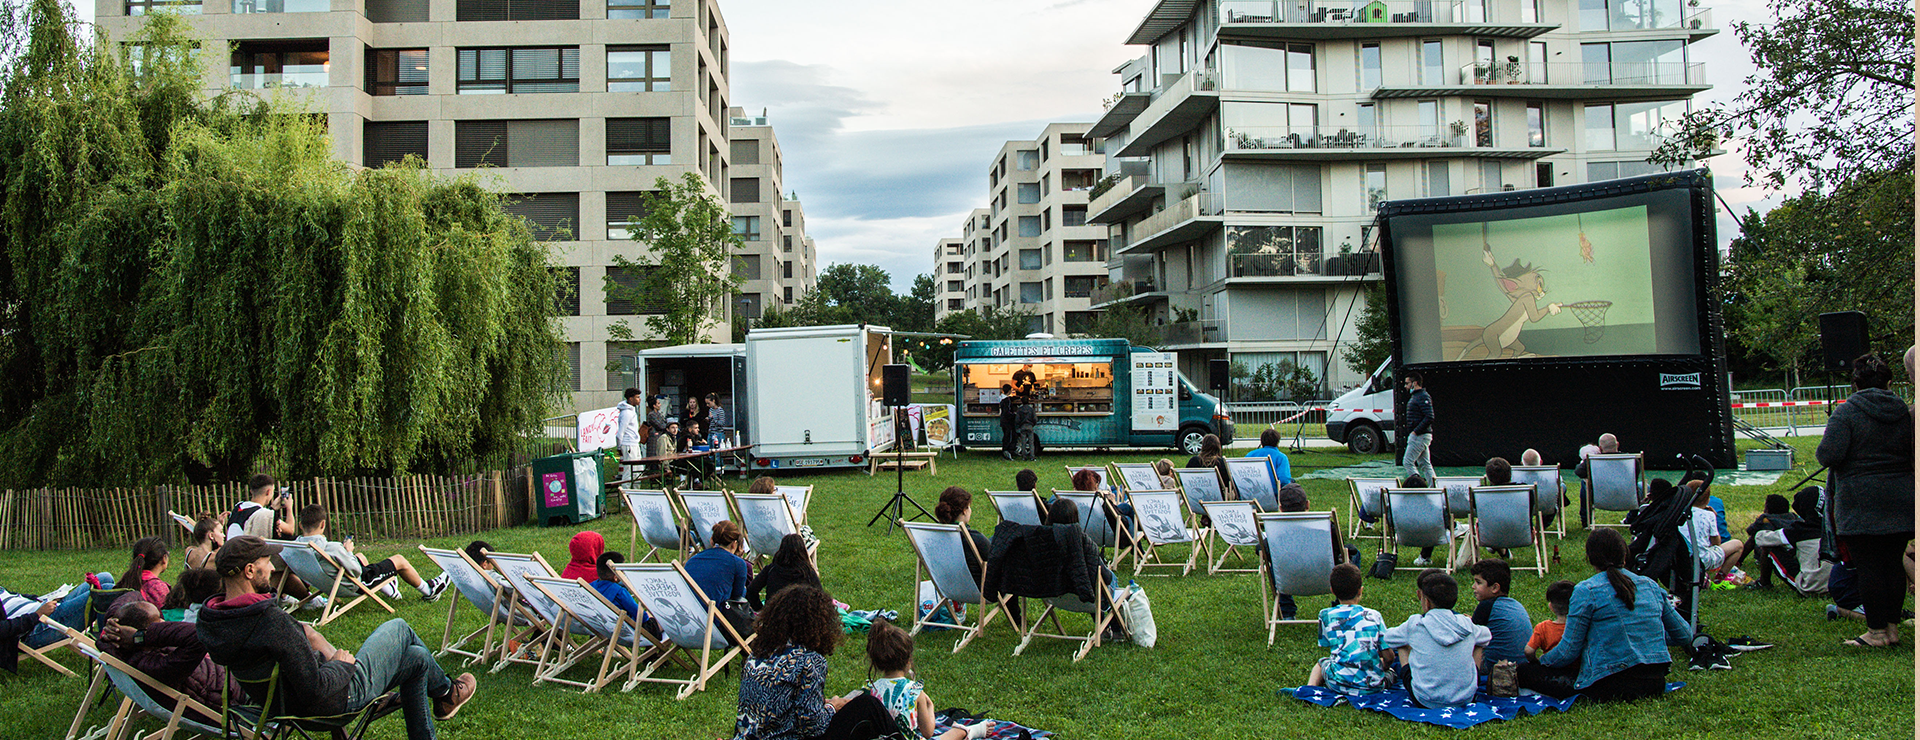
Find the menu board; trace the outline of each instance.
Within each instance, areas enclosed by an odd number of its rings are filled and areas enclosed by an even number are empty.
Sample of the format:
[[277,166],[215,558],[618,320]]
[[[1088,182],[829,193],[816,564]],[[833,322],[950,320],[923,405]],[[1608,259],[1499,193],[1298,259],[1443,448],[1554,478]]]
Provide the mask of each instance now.
[[1179,420],[1177,389],[1176,354],[1156,352],[1132,352],[1132,402],[1131,425],[1134,432],[1176,430]]

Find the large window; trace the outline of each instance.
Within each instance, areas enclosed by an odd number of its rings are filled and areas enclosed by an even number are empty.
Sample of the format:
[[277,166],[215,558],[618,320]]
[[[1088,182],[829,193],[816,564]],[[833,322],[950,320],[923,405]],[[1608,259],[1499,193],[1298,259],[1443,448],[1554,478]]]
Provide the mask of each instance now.
[[1039,202],[1040,198],[1040,185],[1037,183],[1020,183],[1016,185],[1016,202],[1022,204],[1035,204]]
[[633,238],[629,228],[631,221],[643,220],[647,214],[646,198],[651,194],[647,191],[623,191],[606,193],[607,231],[607,240],[627,240]]
[[1020,288],[1019,302],[1023,304],[1035,304],[1043,302],[1044,286],[1039,282],[1024,282],[1019,284]]
[[368,49],[366,64],[367,75],[366,88],[369,94],[376,96],[428,95],[429,50],[425,49]]
[[732,220],[733,224],[733,233],[744,241],[762,241],[761,222],[761,216],[734,216]]
[[1428,39],[1421,42],[1420,60],[1421,64],[1421,85],[1434,86],[1445,84],[1445,79],[1442,50],[1442,41],[1435,39]]
[[1440,123],[1439,102],[1434,100],[1422,100],[1416,102],[1416,111],[1418,126],[1418,134],[1422,137],[1434,137],[1440,135]]
[[1229,133],[1228,149],[1256,149],[1312,147],[1316,145],[1318,110],[1315,104],[1251,102],[1229,102],[1222,105],[1222,124]]
[[238,42],[231,57],[230,82],[232,87],[242,89],[262,89],[280,87],[326,87],[329,83],[329,55],[327,39],[263,42]]
[[1640,160],[1628,160],[1630,161],[1588,162],[1587,181],[1590,182],[1660,173],[1664,171],[1663,166]]
[[1367,164],[1364,169],[1363,176],[1363,187],[1366,206],[1366,211],[1370,213],[1376,211],[1380,204],[1388,199],[1386,169],[1384,164]]
[[672,165],[670,118],[624,118],[606,119],[607,166],[635,165]]
[[550,20],[575,20],[579,18],[579,0],[456,0],[456,20],[461,22],[472,21],[527,21]]
[[555,301],[556,313],[562,316],[578,316],[580,309],[580,268],[576,266],[569,267],[549,268],[556,281]]
[[1091,262],[1103,259],[1102,254],[1103,241],[1099,240],[1070,240],[1062,243],[1062,257],[1064,262]]
[[1087,207],[1083,205],[1066,205],[1061,208],[1062,220],[1062,226],[1068,227],[1083,226],[1087,224]]
[[1686,16],[1686,0],[1579,0],[1579,30],[1590,31],[1671,28],[1681,26]]
[[1438,160],[1425,162],[1426,184],[1426,197],[1442,197],[1451,195],[1450,176],[1450,165],[1447,161]]
[[[636,315],[665,313],[665,298],[647,293],[645,288],[650,267],[629,267],[611,266],[606,268],[607,297],[606,310],[607,315]],[[616,292],[615,287],[625,289]]]
[[368,167],[380,167],[392,162],[398,162],[408,155],[416,156],[424,165],[428,158],[428,123],[424,121],[365,121],[363,125],[363,164]]
[[1039,217],[1035,216],[1022,216],[1018,218],[1018,237],[1036,237],[1040,236],[1042,231]]
[[1268,226],[1230,226],[1227,230],[1229,277],[1278,277],[1322,274],[1322,227]]
[[761,203],[761,180],[757,178],[731,178],[729,185],[729,203]]
[[509,198],[504,205],[504,210],[527,221],[537,241],[562,241],[576,238],[572,231],[579,219],[579,193],[534,193]]
[[582,380],[580,346],[580,342],[567,342],[563,351],[564,356],[563,360],[569,367],[570,371],[569,390],[576,392],[582,391]]
[[1316,90],[1314,45],[1301,43],[1277,44],[1269,46],[1246,44],[1225,44],[1221,46],[1225,88],[1232,90],[1312,92]]
[[663,92],[671,90],[671,54],[667,46],[635,46],[631,47],[609,47],[607,54],[608,77],[607,90],[611,92]]
[[1687,109],[1685,100],[1668,102],[1628,103],[1586,106],[1586,125],[1588,149],[1597,151],[1612,150],[1644,150],[1656,148],[1663,140],[1670,124],[1685,114]]
[[1362,43],[1359,48],[1360,91],[1365,92],[1373,90],[1381,86],[1382,82],[1382,69],[1380,44],[1376,42]]
[[536,48],[464,48],[458,50],[458,76],[457,93],[464,94],[542,93],[573,92],[579,91],[579,53],[577,47],[540,47]]
[[612,19],[667,19],[670,15],[670,0],[607,0],[607,18]]
[[1063,297],[1070,298],[1087,298],[1095,288],[1099,278],[1095,276],[1066,276],[1063,281]]
[[1019,269],[1026,270],[1038,270],[1042,268],[1042,257],[1041,250],[1037,249],[1023,249],[1019,251]]
[[1684,42],[1679,40],[1591,43],[1581,45],[1585,84],[1658,85],[1680,85],[1689,83]]
[[1018,170],[1028,171],[1036,168],[1038,161],[1038,150],[1021,150],[1016,153],[1017,167]]
[[1545,147],[1547,140],[1544,103],[1536,102],[1528,102],[1527,107],[1528,147]]
[[737,254],[732,256],[732,274],[744,280],[762,280],[761,255],[741,255]]
[[1473,123],[1475,138],[1475,147],[1493,147],[1494,136],[1493,129],[1493,110],[1491,101],[1485,100],[1475,100],[1473,104]]
[[1321,168],[1317,165],[1307,165],[1231,162],[1224,167],[1225,210],[1233,212],[1322,213]]
[[759,141],[755,139],[746,139],[732,138],[730,142],[731,163],[736,166],[760,164],[759,157]]
[[580,165],[577,118],[503,121],[455,121],[455,168],[469,168],[482,166],[511,167],[575,167]]
[[366,0],[366,16],[370,22],[377,23],[425,22],[429,19],[430,0]]

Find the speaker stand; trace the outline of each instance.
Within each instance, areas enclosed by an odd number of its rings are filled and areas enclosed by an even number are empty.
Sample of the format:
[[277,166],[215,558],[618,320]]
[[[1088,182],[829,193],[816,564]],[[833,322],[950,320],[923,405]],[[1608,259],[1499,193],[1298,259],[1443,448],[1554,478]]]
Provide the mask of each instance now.
[[887,533],[890,535],[896,523],[907,519],[903,508],[910,503],[919,513],[919,517],[931,519],[933,515],[904,492],[904,439],[900,433],[899,414],[900,407],[894,407],[894,422],[896,433],[895,447],[896,451],[896,491],[867,524],[869,528],[885,517],[887,525]]

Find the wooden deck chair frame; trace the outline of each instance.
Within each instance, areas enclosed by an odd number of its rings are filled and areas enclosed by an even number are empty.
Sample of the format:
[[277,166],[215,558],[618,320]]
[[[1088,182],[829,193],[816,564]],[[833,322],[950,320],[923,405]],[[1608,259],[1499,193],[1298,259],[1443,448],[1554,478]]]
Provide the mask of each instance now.
[[1448,513],[1450,517],[1464,521],[1469,517],[1471,510],[1469,489],[1481,485],[1481,478],[1477,476],[1437,476],[1432,486],[1447,491]]
[[807,517],[815,486],[811,485],[803,486],[783,486],[775,485],[775,491],[786,498],[792,511],[795,522],[801,525],[807,524]]
[[[1388,543],[1390,549],[1397,555],[1402,546],[1446,548],[1448,566],[1452,567],[1458,560],[1456,553],[1457,539],[1452,534],[1452,525],[1448,514],[1446,490],[1441,488],[1396,488],[1385,489],[1384,495],[1385,505],[1383,519],[1389,523],[1387,529],[1392,535]],[[1438,517],[1437,526],[1440,542],[1432,545],[1403,543],[1402,517],[1417,517],[1428,511],[1437,511]],[[1423,571],[1432,566],[1414,566],[1409,559],[1399,558],[1394,571]],[[1428,528],[1425,523],[1414,521],[1409,528],[1416,536],[1419,531]],[[1438,503],[1416,503],[1413,498],[1429,499]]]
[[[1610,511],[1623,514],[1637,509],[1645,500],[1645,461],[1642,453],[1602,453],[1591,455],[1587,458],[1588,468],[1588,491],[1592,507],[1591,527],[1612,527],[1624,530],[1628,526],[1623,523],[1600,523],[1597,511]],[[1625,464],[1629,459],[1632,463],[1632,484],[1634,505],[1625,509],[1603,508],[1599,505],[1602,498],[1600,470]],[[1614,503],[1624,499],[1624,494],[1619,490],[1622,486],[1608,475],[1607,498]]]
[[[1275,477],[1276,473],[1272,459],[1263,455],[1254,457],[1226,458],[1225,463],[1239,499],[1254,501],[1262,511],[1279,511],[1278,502],[1279,486]],[[1259,475],[1246,474],[1258,469]]]
[[[1347,540],[1368,539],[1381,539],[1383,547],[1390,534],[1386,531],[1384,510],[1380,512],[1380,517],[1374,531],[1366,533],[1361,532],[1363,520],[1360,515],[1364,508],[1365,498],[1377,490],[1382,492],[1387,488],[1398,487],[1399,480],[1391,478],[1349,478],[1345,479],[1349,485],[1349,529],[1345,536]],[[1385,498],[1384,493],[1380,493],[1379,508],[1384,509]]]
[[[484,663],[505,644],[505,640],[496,640],[496,631],[503,636],[512,629],[511,622],[503,625],[499,617],[501,585],[461,549],[438,549],[420,545],[417,549],[448,574],[454,588],[458,589],[462,598],[450,599],[440,647],[435,653],[435,658],[451,654],[466,657],[465,666]],[[453,638],[455,615],[462,600],[489,615],[485,625],[458,638]],[[476,636],[482,639],[481,646],[473,650],[464,649]],[[485,598],[475,598],[483,592],[472,589],[483,583]]]
[[[1225,547],[1218,548],[1218,558],[1210,558],[1207,572],[1211,575],[1221,573],[1259,573],[1257,549],[1259,540],[1257,515],[1260,509],[1253,501],[1203,501],[1203,508],[1211,521],[1209,546],[1210,554],[1214,550],[1212,542],[1217,541]],[[1225,564],[1231,556],[1244,563],[1251,558],[1255,561],[1251,567],[1226,568]]]
[[[1269,540],[1269,545],[1260,563],[1260,574],[1263,617],[1269,632],[1269,646],[1275,642],[1278,626],[1285,624],[1307,624],[1318,625],[1318,618],[1282,620],[1278,596],[1281,592],[1276,582],[1277,576],[1271,560],[1271,553],[1276,550],[1288,550],[1288,560],[1305,565],[1303,554],[1292,547],[1283,548],[1275,547],[1271,542],[1270,528],[1287,526],[1291,523],[1314,524],[1325,522],[1327,530],[1331,535],[1328,540],[1329,550],[1324,573],[1318,573],[1319,568],[1314,568],[1317,578],[1302,578],[1298,588],[1290,588],[1287,593],[1295,599],[1332,593],[1329,578],[1332,569],[1342,558],[1335,553],[1344,550],[1344,541],[1337,541],[1341,533],[1336,511],[1309,511],[1311,512],[1266,513],[1257,514],[1262,540]],[[1317,548],[1316,543],[1306,543],[1309,550]]]
[[[631,519],[630,542],[627,553],[638,553],[638,545],[644,542],[650,549],[643,555],[633,558],[633,562],[649,562],[670,546],[675,555],[687,550],[687,538],[689,531],[684,516],[676,504],[673,496],[663,489],[624,489],[620,491]],[[667,516],[667,525],[674,530],[670,542],[657,531],[649,531],[649,524],[658,525],[658,521],[643,521],[642,516],[651,516],[661,511],[662,505]],[[656,496],[661,500],[657,504],[651,500]]]
[[[1130,494],[1135,491],[1152,490],[1166,490],[1153,463],[1122,463],[1116,462],[1110,464],[1116,480],[1120,483],[1123,490]],[[1146,477],[1136,479],[1140,474]]]
[[1035,509],[1036,521],[1031,524],[1043,524],[1045,520],[1045,502],[1036,491],[994,491],[990,490],[985,492],[994,505],[998,518],[1002,521],[1012,521],[1025,524],[1029,523],[1017,518],[1008,517],[1006,506],[1023,498],[1031,502]]
[[[951,652],[958,653],[983,632],[1003,608],[1003,604],[987,600],[984,587],[984,566],[981,580],[974,580],[963,555],[957,564],[942,560],[943,566],[937,570],[932,564],[937,556],[928,552],[934,538],[956,537],[966,552],[970,552],[984,564],[986,554],[978,552],[965,525],[899,521],[898,525],[906,532],[916,556],[916,565],[912,601],[915,605],[915,615],[909,635],[917,635],[928,625],[966,632],[965,636],[955,642]],[[929,617],[946,605],[949,615],[958,613],[960,606],[973,605],[977,616],[973,626],[955,623],[933,621],[919,616],[919,583],[924,580],[933,582],[937,601],[927,613]],[[972,593],[957,593],[960,583],[953,580],[952,575],[957,572],[966,572],[965,583],[972,586]],[[1017,637],[1021,633],[1017,624],[1012,627]]]
[[[619,678],[621,673],[631,674],[636,663],[655,653],[658,647],[640,630],[638,623],[583,580],[531,576],[528,581],[561,609],[561,617],[549,633],[548,642],[554,641],[558,635],[571,634],[588,638],[587,642],[565,653],[564,659],[550,660],[537,668],[533,684],[554,683],[581,688],[583,693],[595,693]],[[591,681],[562,678],[562,674],[595,654],[600,656],[597,672]],[[607,619],[612,619],[611,630],[605,629]]]
[[[1124,628],[1126,621],[1123,608],[1131,592],[1127,588],[1111,589],[1103,583],[1095,587],[1095,599],[1090,605],[1075,595],[1069,594],[1049,599],[1035,599],[1045,606],[1040,614],[1028,619],[1020,641],[1013,650],[1013,655],[1019,656],[1036,637],[1077,642],[1081,645],[1074,653],[1073,662],[1078,663],[1094,648],[1102,645],[1102,634],[1110,623],[1117,619]],[[1077,606],[1091,606],[1091,629],[1086,635],[1068,634],[1058,617],[1063,599],[1073,599]],[[1046,623],[1052,623],[1054,632],[1041,632]],[[1008,596],[1003,594],[1001,598],[1003,607]],[[1066,610],[1079,612],[1078,608]]]
[[[719,614],[718,605],[708,599],[678,561],[664,564],[634,563],[610,564],[620,581],[632,591],[643,609],[654,616],[664,634],[658,642],[662,649],[640,670],[640,661],[635,661],[622,691],[630,691],[644,681],[680,685],[675,700],[682,700],[703,689],[714,675],[728,666],[734,657],[743,653],[750,644],[751,637],[743,637]],[[657,573],[663,577],[670,572],[679,580],[672,586],[681,598],[689,594],[704,605],[704,618],[697,661],[691,661],[694,650],[675,639],[669,611],[689,617],[675,600],[669,602],[634,579],[643,574],[649,584]],[[655,677],[657,670],[669,660],[676,660],[691,667],[693,675],[684,679]],[[717,660],[713,657],[715,636],[723,638],[722,652]]]
[[1053,489],[1052,493],[1057,498],[1074,502],[1080,513],[1081,519],[1079,523],[1084,532],[1089,529],[1088,524],[1091,517],[1098,517],[1102,526],[1098,530],[1103,536],[1095,539],[1095,543],[1103,548],[1107,547],[1105,535],[1112,534],[1114,555],[1109,565],[1116,573],[1126,571],[1125,563],[1128,558],[1133,558],[1137,561],[1140,551],[1140,535],[1129,526],[1105,491],[1085,491]]
[[70,628],[53,620],[48,616],[41,616],[39,621],[63,632],[62,637],[42,647],[34,648],[27,645],[23,635],[17,642],[17,651],[68,677],[78,677],[78,673],[55,660],[51,653],[61,648],[81,649],[74,644],[76,639],[86,639],[85,633]]
[[[135,713],[145,714],[166,724],[161,730],[138,736],[138,740],[169,740],[184,728],[189,735],[219,736],[221,729],[187,717],[187,711],[196,712],[206,719],[217,721],[222,713],[159,681],[97,648],[92,640],[78,631],[42,616],[41,622],[66,633],[74,650],[84,656],[96,669],[73,724],[66,735],[67,740],[78,738],[123,738],[128,736]],[[78,730],[107,685],[123,695],[120,706],[107,725],[95,729],[82,736]],[[152,698],[155,693],[173,701],[174,707],[170,711]],[[238,728],[241,738],[251,738],[255,735],[246,728]]]
[[[786,497],[778,493],[767,494],[733,493],[728,495],[738,523],[746,533],[746,540],[756,569],[771,560],[786,535],[800,533],[800,524],[794,517],[791,507]],[[817,569],[817,554],[819,543],[817,539],[809,544],[806,553],[810,563]]]
[[1517,484],[1533,483],[1537,486],[1544,482],[1552,482],[1552,491],[1543,486],[1536,489],[1537,498],[1535,504],[1536,513],[1540,515],[1555,514],[1553,526],[1544,528],[1543,534],[1553,534],[1557,540],[1564,540],[1566,532],[1566,508],[1562,502],[1567,490],[1560,468],[1556,465],[1513,466],[1511,482]]
[[[1186,510],[1184,496],[1180,491],[1171,489],[1141,490],[1131,492],[1131,500],[1135,510],[1138,536],[1133,575],[1137,577],[1149,568],[1179,569],[1180,575],[1185,576],[1192,572],[1206,548],[1205,531],[1191,526],[1194,517]],[[1161,557],[1161,548],[1180,544],[1189,545],[1189,557],[1183,562],[1164,561]],[[1180,539],[1165,536],[1177,533]]]
[[1464,564],[1477,560],[1481,547],[1495,547],[1511,549],[1513,545],[1483,545],[1482,529],[1484,521],[1488,518],[1483,512],[1482,499],[1491,496],[1509,497],[1524,494],[1527,498],[1526,524],[1529,530],[1530,547],[1534,550],[1535,557],[1533,566],[1518,565],[1508,561],[1512,570],[1530,570],[1543,577],[1547,570],[1544,529],[1539,522],[1537,506],[1537,492],[1532,485],[1480,486],[1471,489],[1473,511],[1471,526],[1469,530],[1470,545],[1465,550],[1466,554],[1461,558]]
[[[672,493],[679,504],[686,521],[690,543],[700,549],[711,548],[712,527],[720,520],[739,521],[732,509],[730,495],[724,490],[682,490],[674,489]],[[706,520],[717,513],[721,515],[718,519]],[[714,502],[718,502],[719,512],[713,509]],[[686,549],[690,555],[694,549]]]
[[[542,592],[534,591],[531,583],[521,583],[522,577],[518,569],[525,568],[528,576],[559,577],[540,553],[509,553],[488,551],[489,556],[506,587],[498,589],[494,620],[498,620],[502,610],[527,622],[527,626],[515,634],[503,634],[498,650],[499,658],[488,673],[496,673],[512,664],[530,665],[537,671],[548,662],[550,651],[556,647],[564,651],[575,646],[570,636],[561,638],[557,646],[547,638],[555,632],[555,621],[559,615],[557,602],[551,617],[543,611],[536,599],[550,599]],[[511,647],[516,642],[532,655],[523,655]]]
[[[281,558],[296,575],[311,586],[327,584],[325,596],[327,600],[318,619],[313,623],[315,627],[323,626],[340,617],[359,604],[370,599],[391,614],[396,610],[380,596],[375,588],[369,586],[360,578],[347,570],[317,545],[311,542],[275,540],[274,543],[282,546]],[[312,565],[319,566],[310,573],[304,572],[306,563],[302,561],[308,552],[312,554]],[[343,603],[341,598],[352,594],[343,593],[343,589],[357,590],[357,595]],[[325,577],[325,568],[330,565],[336,572],[330,582]]]
[[1208,542],[1211,549],[1211,530],[1201,525],[1200,520],[1205,502],[1233,500],[1226,497],[1228,490],[1220,479],[1219,470],[1212,468],[1174,468],[1173,474],[1190,512],[1194,517],[1193,528],[1207,530],[1209,535]]
[[[337,715],[299,717],[275,716],[269,711],[279,690],[280,667],[276,664],[265,681],[250,681],[234,677],[223,689],[220,737],[227,737],[249,731],[245,724],[236,725],[234,720],[252,724],[251,732],[254,737],[286,737],[290,731],[304,738],[311,738],[310,730],[326,730],[336,740],[360,740],[373,721],[392,713],[400,708],[397,690],[385,692],[357,710]],[[230,686],[237,682],[251,696],[250,684],[266,684],[262,700],[258,706],[238,704],[230,693]]]
[[80,704],[65,736],[65,740],[100,740],[125,735],[120,731],[123,723],[134,710],[130,700],[124,700],[108,724],[95,727],[82,734],[81,728],[110,682],[104,671],[104,666],[98,659],[100,653],[94,640],[85,633],[53,620],[50,615],[38,616],[39,622],[61,633],[63,637],[57,643],[82,656],[91,667],[89,687]]

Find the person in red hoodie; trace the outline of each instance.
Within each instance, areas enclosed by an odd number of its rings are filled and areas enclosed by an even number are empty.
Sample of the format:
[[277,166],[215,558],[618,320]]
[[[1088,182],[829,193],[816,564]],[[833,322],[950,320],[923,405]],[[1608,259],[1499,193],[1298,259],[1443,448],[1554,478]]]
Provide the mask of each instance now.
[[572,537],[569,543],[570,561],[561,572],[560,577],[564,579],[581,579],[590,583],[598,578],[598,560],[605,551],[604,537],[596,531],[581,531]]

